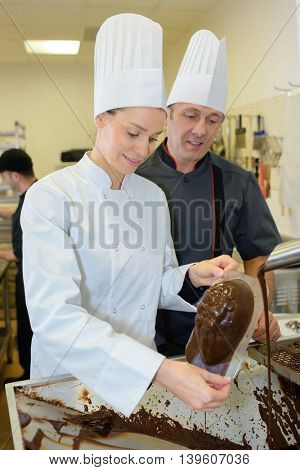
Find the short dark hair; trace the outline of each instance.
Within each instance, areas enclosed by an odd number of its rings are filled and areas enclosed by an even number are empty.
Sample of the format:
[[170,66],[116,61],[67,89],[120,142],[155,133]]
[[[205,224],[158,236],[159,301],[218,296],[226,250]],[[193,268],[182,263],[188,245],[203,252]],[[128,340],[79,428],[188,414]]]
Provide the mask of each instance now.
[[116,109],[112,109],[107,111],[106,112],[112,115],[115,115],[117,111],[120,111],[125,108],[114,108]]
[[5,171],[16,172],[21,174],[25,176],[34,176],[33,169],[33,163],[30,157],[24,150],[15,148],[10,149],[5,151],[0,157],[0,173],[3,173]]

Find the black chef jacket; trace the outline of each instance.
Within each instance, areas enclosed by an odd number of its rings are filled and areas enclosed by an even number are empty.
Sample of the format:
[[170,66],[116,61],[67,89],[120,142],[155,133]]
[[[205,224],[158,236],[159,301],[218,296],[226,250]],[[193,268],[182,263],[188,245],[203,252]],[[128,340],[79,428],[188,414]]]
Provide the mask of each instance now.
[[[165,140],[139,169],[136,173],[152,181],[162,188],[166,195],[170,210],[172,234],[178,261],[180,265],[212,258],[221,254],[231,255],[235,246],[243,260],[249,260],[256,257],[268,255],[281,240],[275,223],[258,185],[255,176],[237,165],[210,152],[202,159],[190,173],[184,174],[176,170],[176,163],[170,154]],[[194,314],[170,311],[159,311],[157,319],[157,345],[159,350],[168,355],[183,354],[185,345],[194,326]],[[160,347],[161,343],[168,344],[167,349]],[[199,297],[204,292],[200,288]]]
[[12,216],[12,242],[14,255],[18,258],[17,265],[18,270],[22,270],[22,230],[20,222],[21,213],[25,197],[26,192],[22,193],[24,194],[20,194],[18,207]]
[[23,254],[22,243],[22,230],[20,222],[21,213],[25,197],[26,191],[24,193],[20,195],[18,207],[12,216],[12,242],[14,255],[18,258],[17,264],[17,273],[15,283],[15,296],[17,320],[17,340],[19,356],[19,361],[24,370],[23,379],[29,379],[30,375],[31,349],[32,332],[25,297],[23,276],[22,263]]

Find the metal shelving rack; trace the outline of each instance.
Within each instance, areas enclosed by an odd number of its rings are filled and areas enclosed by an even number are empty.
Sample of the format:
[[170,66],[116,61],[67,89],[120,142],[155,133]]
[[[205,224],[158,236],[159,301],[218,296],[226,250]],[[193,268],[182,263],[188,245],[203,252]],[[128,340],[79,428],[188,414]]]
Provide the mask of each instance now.
[[[13,130],[5,131],[0,131],[0,155],[6,150],[13,148],[20,148],[25,150],[26,144],[26,127],[15,120]],[[9,187],[0,183],[0,193],[5,192],[10,189]],[[11,201],[6,196],[5,201],[6,203],[11,202],[15,202],[15,198]],[[1,199],[1,193],[0,196]]]
[[26,130],[25,126],[21,124],[17,121],[15,121],[14,124],[14,129],[10,131],[0,131],[0,152],[12,148],[12,147],[25,149],[26,143]]
[[[26,144],[26,130],[25,126],[21,124],[18,121],[14,121],[14,129],[9,131],[0,131],[0,155],[6,150],[13,148],[20,148],[25,150]],[[0,203],[7,203],[16,202],[15,196],[8,196],[5,194],[5,201],[2,200],[1,193],[5,193],[5,192],[10,189],[9,187],[0,183]]]

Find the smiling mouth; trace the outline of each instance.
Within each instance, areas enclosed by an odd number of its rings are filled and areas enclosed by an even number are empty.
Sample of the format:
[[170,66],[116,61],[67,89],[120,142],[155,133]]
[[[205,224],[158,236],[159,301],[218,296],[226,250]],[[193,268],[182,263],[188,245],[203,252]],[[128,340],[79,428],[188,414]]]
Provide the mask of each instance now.
[[133,166],[138,166],[143,162],[141,161],[130,158],[124,154],[123,155],[127,162]]
[[203,146],[204,142],[195,141],[189,140],[187,140],[187,143],[195,147],[196,148],[201,148],[199,147]]

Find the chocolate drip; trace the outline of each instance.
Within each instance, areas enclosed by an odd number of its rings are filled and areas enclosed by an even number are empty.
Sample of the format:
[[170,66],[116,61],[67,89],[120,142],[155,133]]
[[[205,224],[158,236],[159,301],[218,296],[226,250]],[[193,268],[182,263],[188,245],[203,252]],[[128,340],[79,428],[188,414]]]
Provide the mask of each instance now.
[[258,278],[261,287],[264,305],[264,310],[266,330],[267,357],[268,381],[267,404],[268,419],[267,430],[268,435],[267,440],[270,449],[275,448],[273,445],[272,430],[272,397],[273,399],[271,384],[271,362],[270,339],[269,314],[268,302],[267,289],[266,283],[264,275],[264,269],[265,265],[262,265],[258,271]]

